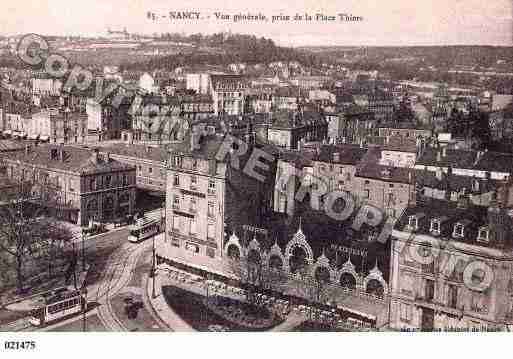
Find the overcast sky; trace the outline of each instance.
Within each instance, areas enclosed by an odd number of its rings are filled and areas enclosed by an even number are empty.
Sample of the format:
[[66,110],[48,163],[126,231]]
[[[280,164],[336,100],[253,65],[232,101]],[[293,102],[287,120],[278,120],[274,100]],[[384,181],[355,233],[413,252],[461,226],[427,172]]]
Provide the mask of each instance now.
[[[129,32],[146,33],[162,32],[209,33],[227,31],[270,37],[279,44],[296,46],[311,45],[435,45],[458,44],[502,45],[513,46],[513,0],[306,0],[302,1],[292,0],[239,0],[235,1],[217,0],[188,0],[181,2],[166,0],[95,0],[78,1],[62,0],[1,0],[0,34],[9,35],[30,32],[49,35],[100,35],[106,33],[107,28],[118,29],[126,27]],[[262,13],[269,17],[280,14],[289,15],[308,13],[312,15],[318,13],[331,14],[344,13],[363,17],[365,21],[354,23],[345,22],[325,23],[315,22],[247,23],[235,23],[214,20],[214,11],[221,11],[229,14],[244,13]],[[198,21],[149,21],[146,17],[147,10],[162,14],[182,10],[199,11],[205,19]]]

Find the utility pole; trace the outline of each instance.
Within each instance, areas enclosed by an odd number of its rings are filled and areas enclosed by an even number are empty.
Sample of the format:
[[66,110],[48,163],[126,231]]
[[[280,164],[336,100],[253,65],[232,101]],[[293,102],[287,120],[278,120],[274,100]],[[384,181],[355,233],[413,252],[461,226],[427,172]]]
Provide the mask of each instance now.
[[153,239],[152,258],[152,269],[151,273],[152,279],[152,299],[155,299],[156,297],[155,289],[155,285],[156,265],[155,260],[156,256],[155,239],[156,236],[154,234]]
[[83,229],[82,232],[82,269],[84,273],[84,280],[82,284],[82,288],[83,308],[83,312],[82,325],[83,333],[87,331],[86,324],[86,320],[87,298],[86,278],[85,267],[85,241],[86,233]]

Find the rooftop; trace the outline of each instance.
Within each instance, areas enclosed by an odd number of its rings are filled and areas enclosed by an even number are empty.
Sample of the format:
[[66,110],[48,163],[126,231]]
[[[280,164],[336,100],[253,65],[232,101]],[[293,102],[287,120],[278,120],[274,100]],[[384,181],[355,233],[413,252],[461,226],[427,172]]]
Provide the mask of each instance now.
[[[40,145],[31,147],[28,153],[24,151],[10,153],[5,155],[6,160],[17,161],[34,166],[50,169],[67,171],[82,174],[110,172],[117,171],[134,169],[134,167],[119,162],[112,159],[107,160],[101,157],[95,164],[93,160],[94,152],[88,149],[71,146],[57,146],[52,144],[50,145]],[[63,151],[63,160],[61,161],[58,154],[59,149]],[[52,156],[52,151],[55,154]]]

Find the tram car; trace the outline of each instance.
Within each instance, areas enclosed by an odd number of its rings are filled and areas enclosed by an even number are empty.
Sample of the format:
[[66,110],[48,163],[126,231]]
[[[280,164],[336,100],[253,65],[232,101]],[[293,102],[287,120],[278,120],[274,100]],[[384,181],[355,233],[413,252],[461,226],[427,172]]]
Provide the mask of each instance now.
[[157,220],[144,217],[139,219],[138,219],[131,229],[128,237],[128,241],[133,243],[137,243],[153,236],[161,232],[161,223]]
[[48,323],[56,321],[60,319],[81,313],[87,304],[80,291],[76,290],[70,290],[66,287],[62,287],[42,294],[36,303],[40,305],[35,309],[31,311],[28,321],[31,324],[35,326],[42,326]]

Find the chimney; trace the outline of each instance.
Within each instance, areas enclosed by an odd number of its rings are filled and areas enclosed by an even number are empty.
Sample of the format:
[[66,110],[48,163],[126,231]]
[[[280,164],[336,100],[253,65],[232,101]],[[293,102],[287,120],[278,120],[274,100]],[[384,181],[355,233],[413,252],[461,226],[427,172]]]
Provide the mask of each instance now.
[[91,161],[93,164],[97,164],[98,163],[99,151],[96,147],[93,151],[93,153],[91,157]]
[[459,195],[458,199],[457,208],[462,209],[468,209],[470,200],[469,199],[468,195],[465,194],[465,190],[463,193],[464,194]]
[[438,181],[442,181],[442,173],[443,173],[441,168],[439,167],[437,167],[435,171],[436,178]]
[[59,161],[64,162],[64,144],[62,143],[60,143],[59,149],[58,151]]

